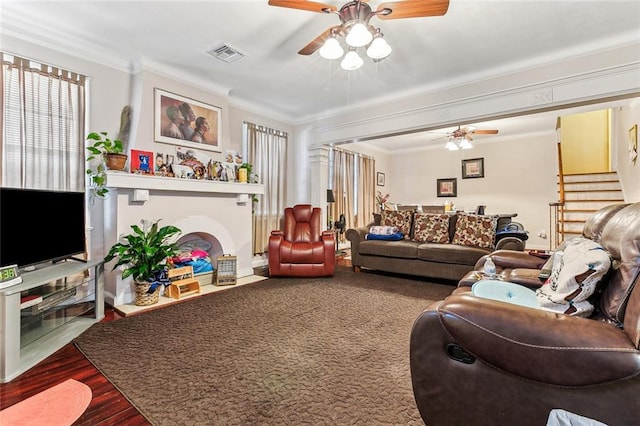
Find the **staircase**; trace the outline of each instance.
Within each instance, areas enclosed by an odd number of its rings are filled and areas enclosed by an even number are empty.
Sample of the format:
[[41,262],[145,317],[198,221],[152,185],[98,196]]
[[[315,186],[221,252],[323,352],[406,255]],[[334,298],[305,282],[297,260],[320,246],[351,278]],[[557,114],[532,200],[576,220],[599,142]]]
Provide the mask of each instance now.
[[558,224],[559,242],[581,235],[585,221],[597,210],[608,205],[625,201],[623,195],[617,172],[606,172],[602,173],[580,174],[563,174],[564,188],[564,205],[560,209],[558,217]]

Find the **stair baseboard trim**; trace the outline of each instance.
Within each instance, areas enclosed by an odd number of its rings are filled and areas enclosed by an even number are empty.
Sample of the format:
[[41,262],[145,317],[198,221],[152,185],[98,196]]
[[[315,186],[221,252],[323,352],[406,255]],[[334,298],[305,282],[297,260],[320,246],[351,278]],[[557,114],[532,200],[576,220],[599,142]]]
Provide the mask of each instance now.
[[619,193],[622,191],[619,189],[603,189],[593,188],[595,189],[566,190],[563,192],[568,193],[589,193],[608,192],[614,192]]
[[604,199],[583,199],[569,200],[565,199],[565,205],[568,203],[575,203],[596,202],[594,203],[602,202],[611,203],[620,202],[624,202],[624,199],[608,199],[602,200]]

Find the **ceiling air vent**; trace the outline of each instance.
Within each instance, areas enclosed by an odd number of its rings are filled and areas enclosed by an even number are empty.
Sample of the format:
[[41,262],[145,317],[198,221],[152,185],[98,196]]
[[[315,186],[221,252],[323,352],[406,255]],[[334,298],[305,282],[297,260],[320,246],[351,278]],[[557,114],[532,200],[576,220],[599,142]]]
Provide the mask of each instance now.
[[205,52],[224,62],[230,63],[245,56],[244,54],[226,44],[221,44]]

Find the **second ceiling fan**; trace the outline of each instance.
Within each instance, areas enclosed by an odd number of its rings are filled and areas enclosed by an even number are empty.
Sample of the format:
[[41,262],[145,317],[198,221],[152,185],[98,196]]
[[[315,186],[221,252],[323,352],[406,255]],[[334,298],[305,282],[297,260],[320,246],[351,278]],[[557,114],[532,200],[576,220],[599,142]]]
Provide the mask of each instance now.
[[478,134],[497,134],[499,131],[496,129],[476,129],[472,127],[467,127],[461,128],[459,125],[458,128],[452,132],[448,133],[448,137],[459,138],[463,138],[470,141],[473,140],[471,135]]
[[336,37],[344,37],[347,45],[348,51],[341,64],[342,68],[352,70],[359,68],[362,64],[362,60],[356,52],[357,48],[367,46],[367,56],[376,61],[382,60],[391,53],[391,48],[386,42],[380,29],[370,25],[371,18],[376,17],[380,19],[396,19],[445,15],[448,9],[449,0],[410,0],[380,3],[375,11],[365,0],[351,1],[343,5],[338,10],[337,6],[306,0],[269,0],[269,5],[303,10],[321,13],[330,13],[337,14],[341,23],[326,30],[299,51],[299,55],[310,55],[319,50],[322,57],[329,59],[337,59],[343,56],[344,51]]
[[496,134],[500,131],[496,129],[476,129],[473,127],[465,127],[457,126],[459,127],[455,130],[446,134],[448,140],[445,147],[450,150],[469,149],[473,147],[470,143],[473,139],[472,135],[481,135]]

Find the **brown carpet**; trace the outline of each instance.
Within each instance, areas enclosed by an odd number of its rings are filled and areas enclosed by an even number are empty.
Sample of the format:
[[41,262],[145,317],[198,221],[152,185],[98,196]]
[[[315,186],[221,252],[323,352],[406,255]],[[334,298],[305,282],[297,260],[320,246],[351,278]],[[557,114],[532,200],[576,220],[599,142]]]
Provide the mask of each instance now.
[[440,300],[452,292],[454,286],[364,272],[356,274],[341,266],[333,278],[301,279],[273,279],[214,293],[139,315],[96,324],[75,340],[75,344],[89,359],[154,425],[346,425],[400,425],[423,424],[414,402],[408,360],[408,340],[413,321],[432,300]]

